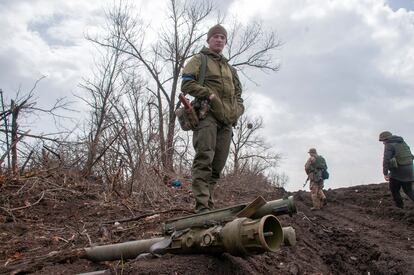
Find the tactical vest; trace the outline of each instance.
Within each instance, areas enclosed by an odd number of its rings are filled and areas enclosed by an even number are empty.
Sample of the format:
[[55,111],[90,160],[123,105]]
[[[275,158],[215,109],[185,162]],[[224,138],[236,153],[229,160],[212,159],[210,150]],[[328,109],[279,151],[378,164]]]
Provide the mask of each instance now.
[[395,157],[397,161],[398,165],[407,165],[412,164],[413,159],[413,155],[411,154],[410,147],[404,142],[400,142],[402,143],[398,143],[394,144],[395,152]]

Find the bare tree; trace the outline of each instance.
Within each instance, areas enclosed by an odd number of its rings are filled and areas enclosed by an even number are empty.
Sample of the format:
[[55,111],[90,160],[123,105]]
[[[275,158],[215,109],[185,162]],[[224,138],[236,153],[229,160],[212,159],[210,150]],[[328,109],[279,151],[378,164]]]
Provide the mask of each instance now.
[[284,188],[288,182],[289,181],[289,177],[284,173],[278,173],[274,171],[271,171],[267,176],[271,184],[271,185]]
[[[145,103],[151,100],[147,98],[147,94],[143,92],[143,84],[137,75],[131,75],[124,79],[127,93],[125,94],[126,98],[125,103],[119,105],[115,107],[118,117],[118,122],[114,125],[121,134],[118,141],[119,148],[117,151],[117,156],[124,165],[125,177],[124,179],[128,186],[128,195],[132,195],[134,183],[140,184],[142,179],[139,175],[150,167],[157,170],[156,160],[158,148],[153,144],[156,137],[156,132],[151,126],[150,104]],[[139,190],[142,190],[141,186],[137,186]]]
[[[0,132],[4,133],[5,135],[4,143],[6,144],[6,149],[0,158],[0,165],[2,164],[5,158],[11,156],[11,164],[8,163],[8,169],[11,169],[13,175],[18,177],[19,171],[18,166],[19,160],[18,145],[22,140],[25,137],[33,138],[39,140],[48,140],[57,142],[59,140],[55,137],[63,133],[45,134],[29,134],[31,129],[28,130],[21,127],[20,122],[27,117],[36,117],[40,113],[48,114],[54,118],[63,116],[58,114],[61,109],[69,110],[70,103],[64,98],[57,99],[53,107],[47,108],[38,107],[35,95],[35,90],[38,84],[44,77],[37,80],[31,90],[26,95],[20,96],[21,91],[19,90],[15,99],[12,99],[10,105],[5,107],[2,99],[3,110],[2,114],[2,121],[3,125],[0,126]],[[25,165],[32,154],[30,152],[26,156],[23,167]]]
[[231,172],[235,174],[243,174],[248,173],[255,174],[259,174],[270,168],[276,168],[281,158],[280,154],[274,153],[263,137],[259,133],[263,126],[263,122],[261,118],[250,120],[247,115],[243,115],[239,120],[238,126],[236,128],[232,140],[232,144],[230,151],[232,170]]
[[243,72],[247,68],[255,68],[264,71],[272,71],[277,72],[281,66],[274,61],[273,51],[279,48],[282,44],[281,40],[277,36],[275,31],[265,31],[262,22],[254,21],[250,24],[245,26],[243,25],[235,19],[233,19],[229,33],[229,38],[227,42],[227,52],[228,58],[234,67],[236,67]]
[[91,115],[89,124],[88,143],[87,159],[82,173],[86,176],[91,175],[93,167],[115,140],[109,141],[102,143],[103,133],[116,122],[113,111],[115,107],[119,102],[123,91],[123,84],[119,80],[125,64],[121,58],[121,51],[117,49],[122,47],[122,43],[119,39],[112,42],[118,46],[107,50],[102,55],[100,63],[96,65],[97,71],[95,74],[95,79],[91,81],[87,80],[80,85],[87,94],[86,96],[77,96],[81,99],[89,106]]

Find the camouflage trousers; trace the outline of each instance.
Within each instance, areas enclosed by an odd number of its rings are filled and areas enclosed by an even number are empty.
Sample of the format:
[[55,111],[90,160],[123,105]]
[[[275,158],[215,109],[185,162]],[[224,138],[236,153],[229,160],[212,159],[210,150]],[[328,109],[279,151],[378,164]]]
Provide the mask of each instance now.
[[195,156],[192,168],[192,189],[196,204],[195,205],[196,212],[210,210],[214,208],[214,200],[213,195],[215,186],[225,165],[229,152],[232,134],[232,126],[219,123],[210,113],[205,119],[201,120],[199,124],[193,133],[193,144],[195,151]]
[[315,209],[319,209],[322,207],[324,199],[325,201],[326,199],[326,197],[323,191],[323,181],[318,183],[314,181],[311,180],[310,183],[310,189],[312,202],[313,206]]

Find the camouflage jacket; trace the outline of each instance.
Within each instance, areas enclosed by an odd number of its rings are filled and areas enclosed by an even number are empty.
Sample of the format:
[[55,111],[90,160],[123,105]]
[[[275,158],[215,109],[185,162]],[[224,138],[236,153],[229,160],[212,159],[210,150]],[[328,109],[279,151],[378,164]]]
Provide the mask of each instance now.
[[[412,162],[413,158],[409,147],[404,141],[402,137],[397,136],[393,136],[385,141],[383,161],[383,174],[388,175],[392,178],[396,179],[403,182],[409,182],[414,181],[413,164]],[[390,163],[392,158],[396,158],[397,160],[398,167],[391,167]],[[398,147],[402,145],[402,150],[398,150]]]
[[311,156],[307,161],[305,165],[305,171],[308,176],[309,180],[312,182],[316,182],[322,184],[323,184],[322,170],[327,169],[326,161],[321,155],[316,155],[316,157]]
[[311,173],[313,173],[319,170],[327,169],[326,161],[325,160],[322,156],[318,155],[315,157],[310,157],[307,161],[305,165],[305,171],[308,175]]
[[239,117],[243,114],[244,110],[243,99],[241,98],[242,88],[235,69],[228,64],[228,60],[221,54],[216,54],[205,47],[200,51],[207,56],[207,65],[204,84],[202,87],[198,82],[198,78],[200,73],[201,56],[198,54],[191,58],[189,62],[185,66],[182,72],[182,79],[181,90],[186,93],[196,98],[203,99],[207,99],[211,94],[215,95],[210,104],[210,111],[217,120],[227,125],[234,125]]

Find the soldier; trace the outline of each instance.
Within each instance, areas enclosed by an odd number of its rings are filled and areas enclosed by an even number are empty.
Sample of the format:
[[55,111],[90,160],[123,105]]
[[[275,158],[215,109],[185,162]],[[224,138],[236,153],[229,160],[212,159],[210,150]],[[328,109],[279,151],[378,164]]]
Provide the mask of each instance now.
[[414,201],[414,193],[412,189],[412,183],[414,182],[413,167],[413,156],[408,145],[404,141],[402,137],[392,135],[390,131],[385,131],[379,134],[379,141],[383,142],[384,146],[383,165],[383,171],[384,177],[387,182],[389,181],[389,187],[396,206],[402,209],[404,205],[400,192],[401,186],[403,190],[412,201]]
[[305,171],[308,176],[308,180],[310,181],[310,187],[311,195],[313,206],[310,210],[318,210],[327,204],[326,196],[323,191],[324,183],[323,172],[327,170],[326,160],[321,156],[317,154],[316,148],[311,148],[308,152],[310,156],[305,165]]
[[[214,208],[213,191],[228,157],[232,134],[232,128],[244,111],[243,101],[241,97],[242,90],[237,74],[234,68],[228,64],[228,60],[222,55],[222,51],[227,42],[227,32],[224,27],[218,24],[209,29],[207,36],[207,40],[208,48],[204,47],[198,54],[191,58],[184,68],[182,74],[182,83],[181,88],[183,92],[191,95],[198,101],[208,100],[209,104],[209,110],[207,114],[199,117],[200,121],[193,133],[193,144],[195,151],[195,156],[192,169],[192,189],[196,203],[195,208],[196,212],[204,212]],[[205,76],[203,86],[198,82],[200,74],[200,68],[202,55],[207,56],[207,64],[204,76]]]

